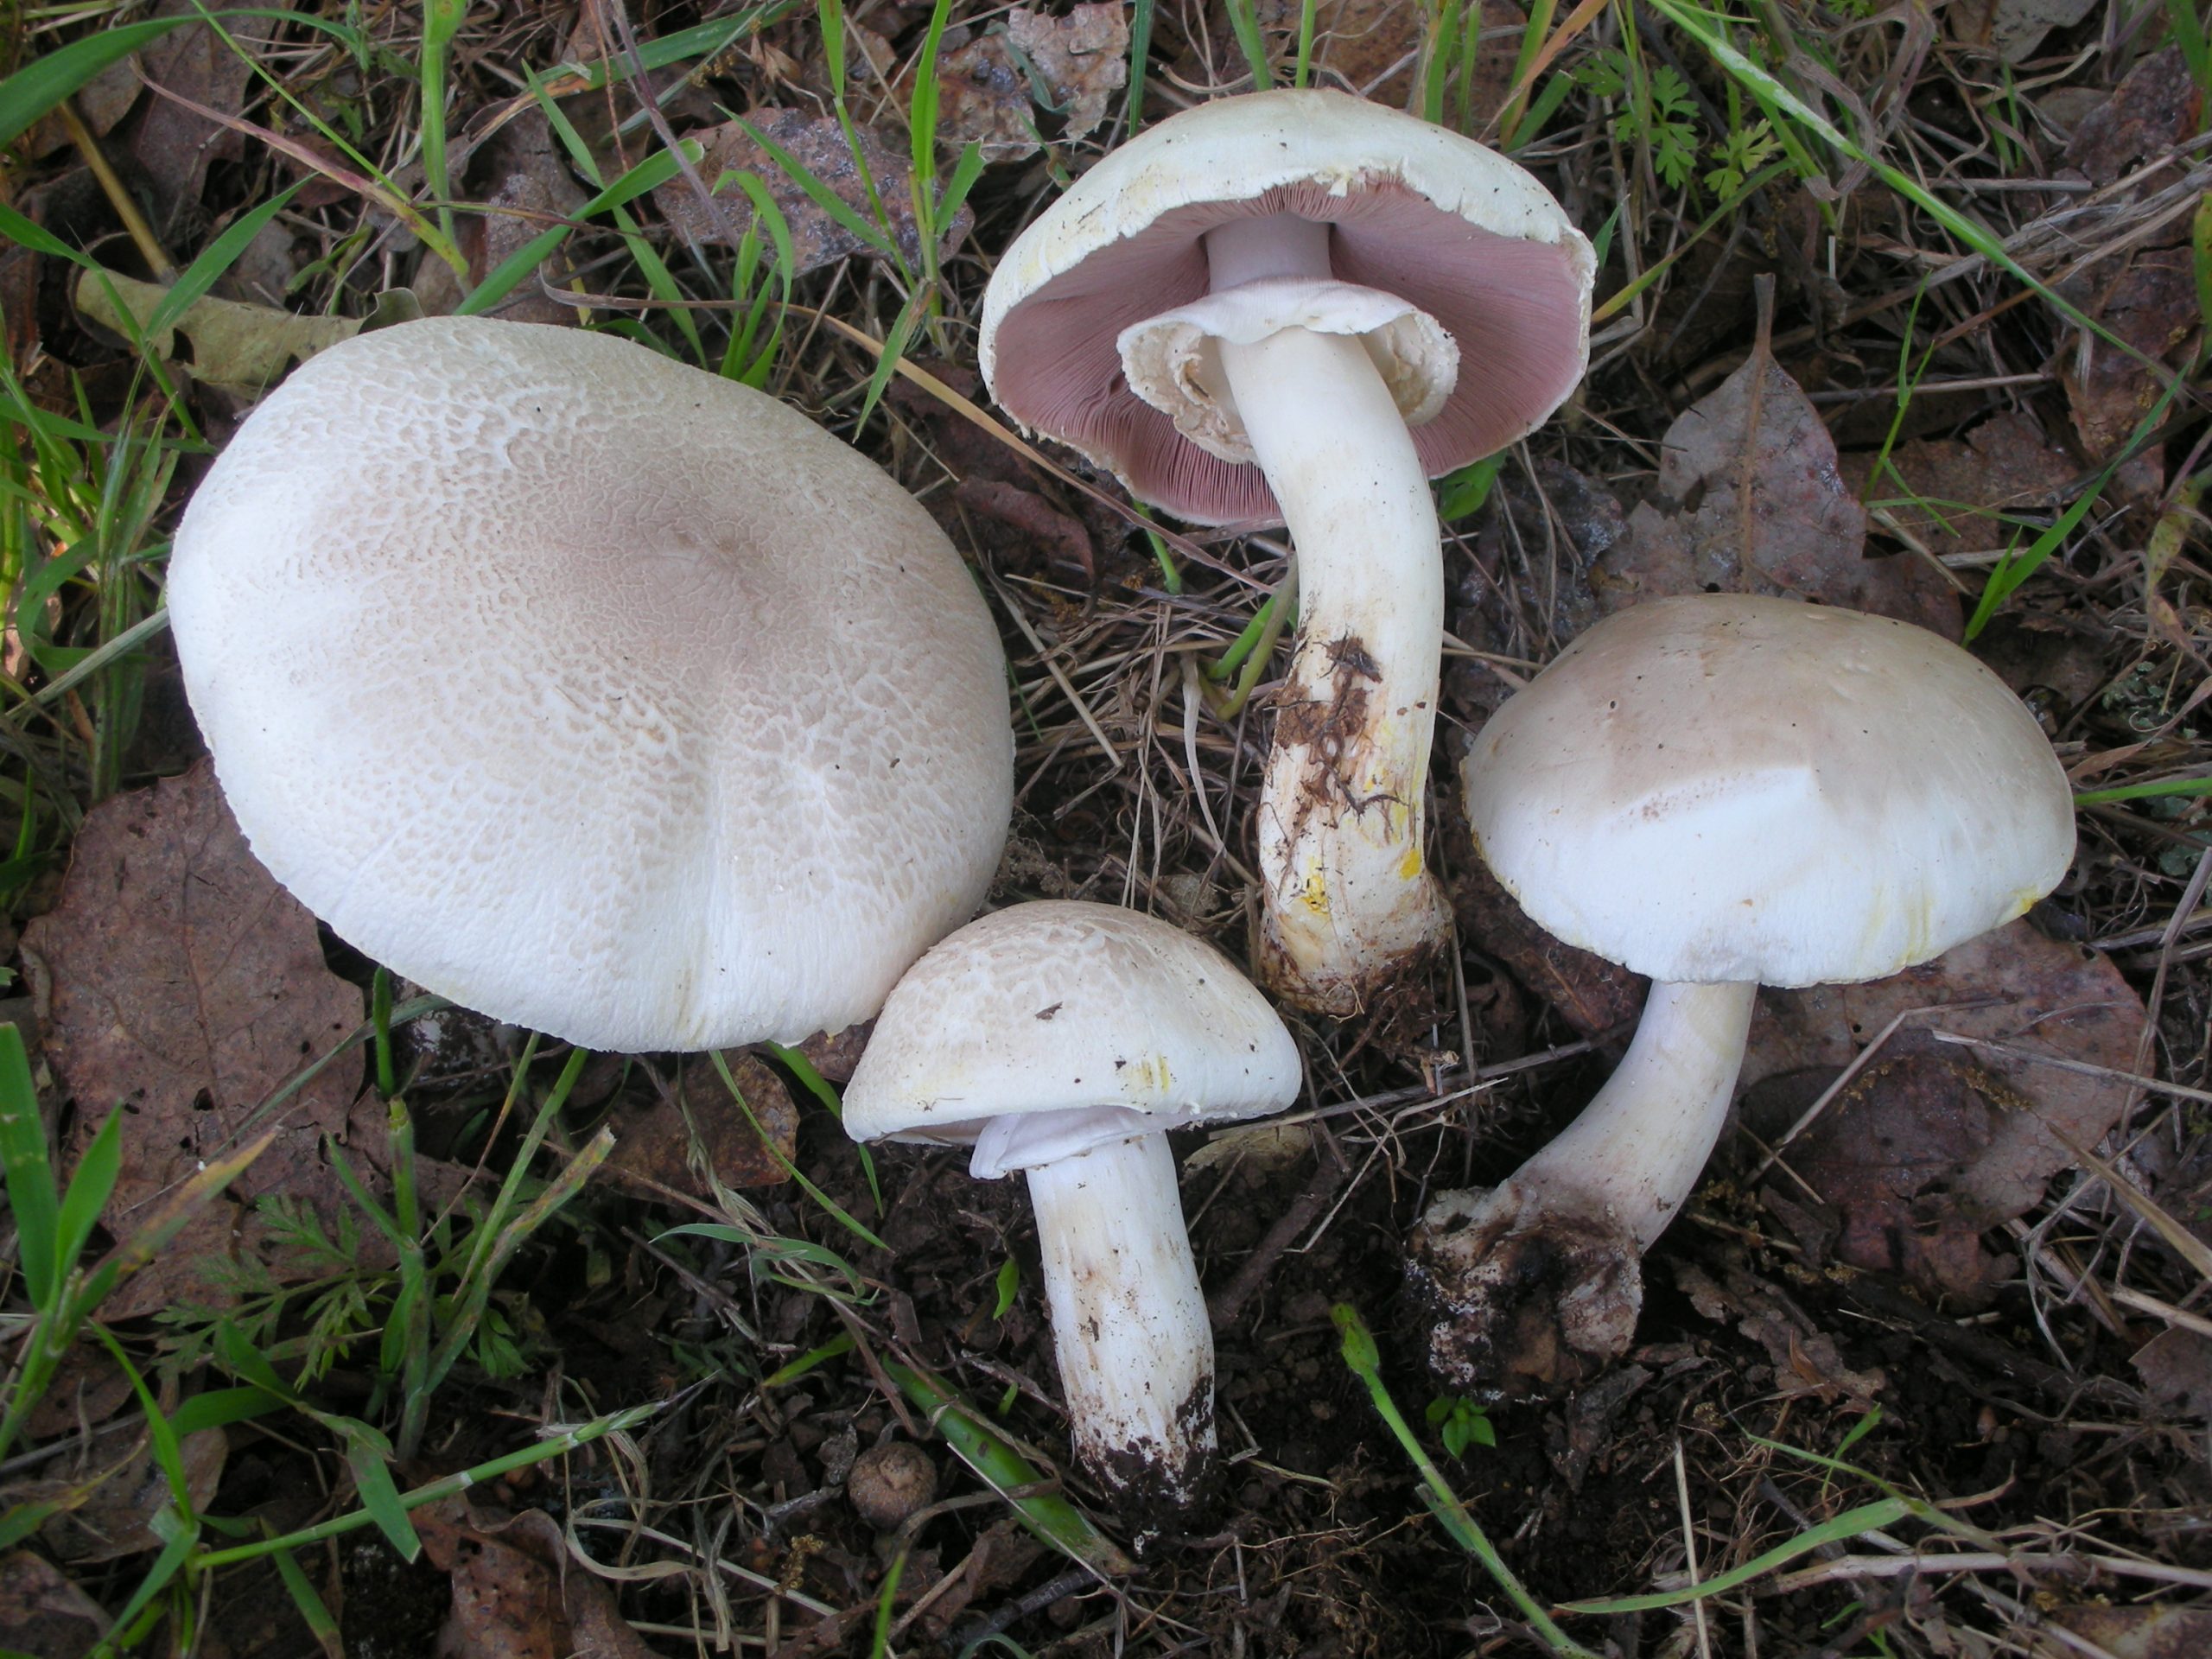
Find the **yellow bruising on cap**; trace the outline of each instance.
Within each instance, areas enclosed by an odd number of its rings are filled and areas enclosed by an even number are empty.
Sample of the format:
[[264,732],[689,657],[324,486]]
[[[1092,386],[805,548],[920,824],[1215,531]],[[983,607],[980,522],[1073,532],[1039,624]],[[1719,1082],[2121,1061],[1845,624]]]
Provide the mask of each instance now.
[[1172,1086],[1172,1076],[1168,1059],[1164,1053],[1130,1060],[1118,1071],[1117,1076],[1122,1090],[1132,1100],[1142,1103],[1168,1098]]

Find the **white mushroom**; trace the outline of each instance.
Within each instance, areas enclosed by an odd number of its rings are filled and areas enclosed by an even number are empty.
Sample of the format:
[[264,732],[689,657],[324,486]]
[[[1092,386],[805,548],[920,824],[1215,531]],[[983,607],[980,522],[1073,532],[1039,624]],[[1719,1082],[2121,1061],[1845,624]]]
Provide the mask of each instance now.
[[912,958],[980,904],[1010,819],[1012,749],[1000,644],[969,572],[925,512],[873,464],[770,397],[608,335],[486,321],[436,319],[365,334],[309,360],[245,423],[191,501],[170,566],[168,603],[189,695],[229,800],[258,858],[343,938],[378,961],[466,1006],[595,1047],[637,1051],[796,1039],[869,1016]]
[[1265,891],[1259,964],[1263,982],[1302,1006],[1347,1014],[1447,934],[1446,909],[1424,862],[1422,800],[1437,694],[1442,624],[1440,537],[1426,480],[1510,444],[1540,423],[1570,392],[1585,366],[1593,259],[1590,245],[1530,175],[1484,146],[1402,112],[1327,91],[1279,91],[1206,104],[1153,127],[1095,167],[1009,248],[987,292],[978,353],[995,396],[1024,426],[1049,432],[1118,474],[1138,497],[1200,524],[1287,523],[1299,555],[1300,631],[1263,785],[1256,832]]
[[1198,1501],[1214,1451],[1212,1337],[1183,1219],[1166,1131],[1182,1125],[1259,1116],[1288,1105],[1300,1087],[1300,1058],[1286,1027],[1260,995],[1218,951],[1164,922],[1090,902],[1033,902],[979,918],[931,949],[892,992],[844,1096],[844,1125],[853,1136],[974,1147],[971,1173],[982,1179],[1026,1171],[1034,1208],[1058,1361],[1077,1458],[1105,1486],[1137,1508],[1184,1509]]
[[1483,728],[1464,766],[1467,810],[1483,856],[1532,918],[1559,938],[1651,976],[1656,982],[1628,1056],[1577,1121],[1497,1189],[1440,1194],[1416,1232],[1412,1274],[1435,1306],[1431,1363],[1454,1388],[1487,1395],[1537,1392],[1572,1384],[1627,1348],[1641,1301],[1640,1256],[1680,1211],[1725,1124],[1759,983],[1791,987],[1883,978],[2019,916],[2064,875],[2075,845],[2069,785],[2034,718],[1999,678],[1958,646],[1907,623],[1776,599],[1715,594],[1650,601],[1589,629]]

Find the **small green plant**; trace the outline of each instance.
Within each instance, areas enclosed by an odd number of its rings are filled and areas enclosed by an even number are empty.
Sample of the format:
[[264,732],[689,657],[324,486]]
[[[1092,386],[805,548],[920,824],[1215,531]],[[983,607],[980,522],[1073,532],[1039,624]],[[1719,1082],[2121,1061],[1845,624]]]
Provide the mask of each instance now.
[[1681,189],[1688,183],[1695,168],[1700,148],[1694,102],[1682,77],[1669,66],[1649,68],[1629,45],[1602,48],[1578,71],[1578,81],[1596,98],[1618,100],[1621,105],[1611,120],[1611,131],[1622,143],[1648,152],[1654,174],[1670,188]]
[[1497,1433],[1483,1408],[1463,1397],[1446,1395],[1432,1400],[1424,1413],[1426,1421],[1439,1431],[1439,1438],[1447,1453],[1456,1459],[1463,1456],[1471,1444],[1491,1448],[1497,1445]]
[[1507,1565],[1431,1459],[1396,1406],[1381,1376],[1379,1350],[1357,1309],[1346,1302],[1332,1308],[1332,1319],[1340,1333],[1342,1358],[1366,1388],[1376,1411],[1413,1462],[1421,1479],[1421,1499],[1455,1542],[1477,1559],[1527,1619],[1532,1630],[1555,1652],[1580,1659],[1596,1659],[1595,1656],[1561,1630]]
[[1741,191],[1749,179],[1782,155],[1782,144],[1764,117],[1745,126],[1740,126],[1723,136],[1709,152],[1716,165],[1702,175],[1703,187],[1715,198],[1728,198]]
[[1002,1319],[1014,1304],[1020,1282],[1021,1274],[1018,1260],[1010,1255],[1001,1266],[995,1276],[995,1296],[993,1317],[994,1320]]

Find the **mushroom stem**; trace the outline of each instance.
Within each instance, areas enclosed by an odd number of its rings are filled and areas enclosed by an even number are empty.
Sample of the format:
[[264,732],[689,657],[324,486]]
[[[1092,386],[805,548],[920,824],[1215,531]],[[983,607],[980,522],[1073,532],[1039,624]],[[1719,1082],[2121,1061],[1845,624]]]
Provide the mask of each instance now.
[[[1440,536],[1425,472],[1393,396],[1360,338],[1289,327],[1251,344],[1219,340],[1219,362],[1255,456],[1279,503],[1298,556],[1300,627],[1262,789],[1257,846],[1266,893],[1259,977],[1287,999],[1327,1014],[1351,1014],[1412,958],[1447,937],[1446,907],[1423,858],[1423,796],[1438,689],[1443,609]],[[1290,232],[1267,219],[1207,236],[1214,287],[1279,276],[1328,276],[1325,226]]]
[[1091,1474],[1125,1502],[1176,1511],[1195,1504],[1212,1464],[1215,1446],[1212,1338],[1179,1200],[1174,1165],[1165,1135],[1152,1133],[1112,1141],[1087,1152],[1029,1167],[1027,1173],[1039,1236],[1046,1300],[1077,1456]]
[[1640,1257],[1679,1213],[1724,1128],[1745,1050],[1757,987],[1749,983],[1701,984],[1656,982],[1627,1056],[1576,1121],[1495,1189],[1439,1193],[1415,1233],[1410,1273],[1435,1312],[1431,1363],[1452,1385],[1483,1397],[1542,1393],[1572,1386],[1627,1350],[1641,1302]]

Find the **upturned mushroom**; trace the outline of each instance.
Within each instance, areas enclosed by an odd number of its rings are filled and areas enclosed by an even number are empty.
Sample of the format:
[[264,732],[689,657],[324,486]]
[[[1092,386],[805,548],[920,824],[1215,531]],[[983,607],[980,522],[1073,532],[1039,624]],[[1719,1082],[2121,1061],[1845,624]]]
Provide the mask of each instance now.
[[1414,117],[1333,92],[1270,92],[1203,105],[1151,128],[1097,164],[1017,239],[996,269],[986,296],[978,354],[995,398],[1026,428],[1051,434],[1116,474],[1139,498],[1198,524],[1288,526],[1297,552],[1300,626],[1256,820],[1264,897],[1258,966],[1263,983],[1304,1007],[1345,1014],[1446,936],[1446,909],[1424,861],[1423,793],[1437,696],[1443,617],[1440,532],[1426,480],[1505,447],[1540,424],[1570,393],[1586,363],[1592,248],[1532,176],[1494,151]]
[[886,1139],[972,1147],[971,1173],[980,1179],[1024,1171],[1034,1205],[1047,1304],[1077,1456],[1100,1483],[1139,1512],[1186,1510],[1200,1497],[1215,1450],[1211,1330],[1184,1224],[1166,1130],[1185,1125],[1263,1116],[1288,1105],[1300,1087],[1300,1058],[1287,1028],[1261,995],[1218,951],[1169,925],[1135,912],[1093,903],[1041,901],[1016,906],[972,922],[928,951],[892,992],[844,1096],[844,1126],[857,1141]]
[[1649,601],[1587,630],[1482,728],[1464,765],[1465,799],[1481,855],[1533,918],[1559,938],[1655,980],[1628,1054],[1574,1123],[1497,1188],[1440,1194],[1415,1231],[1410,1272],[1434,1312],[1429,1359],[1450,1386],[1482,1398],[1573,1386],[1627,1348],[1641,1305],[1640,1257],[1681,1210],[1726,1122],[1759,983],[1795,987],[1886,977],[2018,917],[2064,876],[2075,844],[2071,790],[2038,725],[2003,681],[1956,645],[1904,622],[1776,599],[1718,594]]
[[170,565],[168,604],[188,693],[230,803],[259,859],[349,944],[462,1005],[600,1049],[685,1049],[803,1037],[868,1017],[909,963],[981,903],[1011,817],[1012,745],[999,640],[968,571],[926,512],[874,465],[768,397],[613,337],[554,327],[445,318],[366,334],[308,361],[245,422],[190,502]]

